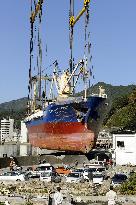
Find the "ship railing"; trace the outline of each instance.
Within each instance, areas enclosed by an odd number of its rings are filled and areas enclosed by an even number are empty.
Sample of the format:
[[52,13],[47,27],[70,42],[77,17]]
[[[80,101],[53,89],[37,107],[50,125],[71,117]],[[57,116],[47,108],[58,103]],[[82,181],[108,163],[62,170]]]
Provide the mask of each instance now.
[[103,95],[97,94],[92,93],[91,96],[104,98],[107,98],[107,94],[101,94]]
[[31,115],[26,118],[25,118],[24,122],[25,120],[25,122],[30,121],[35,118],[38,118],[43,116],[43,111],[41,110]]

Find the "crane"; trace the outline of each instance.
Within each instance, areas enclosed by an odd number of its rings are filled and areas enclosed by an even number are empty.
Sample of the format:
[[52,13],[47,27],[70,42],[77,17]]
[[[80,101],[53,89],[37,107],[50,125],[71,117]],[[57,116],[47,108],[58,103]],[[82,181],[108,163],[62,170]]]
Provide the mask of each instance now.
[[[70,18],[69,22],[70,32],[70,49],[71,51],[69,63],[70,65],[70,71],[71,75],[74,68],[73,50],[73,39],[74,27],[75,25],[84,13],[86,12],[86,19],[87,19],[85,27],[85,37],[86,35],[86,31],[87,25],[89,21],[88,18],[89,20],[89,6],[90,0],[84,0],[84,5],[82,9],[76,17],[74,15],[74,0],[70,0]],[[72,84],[73,88],[75,83],[74,80],[74,76],[73,79],[73,86]],[[74,88],[73,90],[73,95],[74,93]],[[86,37],[85,38],[86,40]]]
[[[39,18],[38,25],[39,23],[38,30],[38,53],[39,55],[37,57],[37,66],[39,69],[39,78],[36,79],[39,79],[40,77],[39,84],[39,99],[41,99],[41,78],[42,78],[41,74],[42,56],[41,38],[40,37],[40,28],[42,12],[42,8],[43,2],[45,0],[38,0],[36,3],[36,0],[31,0],[31,11],[30,20],[31,30],[30,47],[30,62],[29,75],[29,79],[28,92],[29,90],[28,99],[28,112],[29,114],[32,110],[31,104],[32,94],[32,87],[35,87],[35,78],[32,77],[32,73],[33,59],[34,41],[34,26],[36,19],[36,18],[39,13]],[[34,11],[33,8],[33,1],[34,3]],[[34,100],[34,105],[35,103],[35,98]],[[34,106],[35,108],[35,105]]]
[[70,18],[70,26],[73,27],[74,27],[74,26],[76,23],[85,12],[86,11],[87,11],[90,1],[91,0],[84,0],[84,6],[77,16],[75,17],[72,15]]
[[44,0],[38,0],[38,2],[35,6],[35,11],[32,11],[30,19],[31,23],[34,23],[36,17],[39,11],[41,11],[41,7],[43,3]]

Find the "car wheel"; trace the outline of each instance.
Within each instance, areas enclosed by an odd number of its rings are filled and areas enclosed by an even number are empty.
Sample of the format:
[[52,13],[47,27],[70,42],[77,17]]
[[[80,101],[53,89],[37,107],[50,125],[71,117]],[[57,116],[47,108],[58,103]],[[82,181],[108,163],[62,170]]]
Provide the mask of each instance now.
[[18,179],[15,181],[19,181],[18,182],[22,180]]
[[82,178],[80,182],[83,183],[86,181],[83,179]]

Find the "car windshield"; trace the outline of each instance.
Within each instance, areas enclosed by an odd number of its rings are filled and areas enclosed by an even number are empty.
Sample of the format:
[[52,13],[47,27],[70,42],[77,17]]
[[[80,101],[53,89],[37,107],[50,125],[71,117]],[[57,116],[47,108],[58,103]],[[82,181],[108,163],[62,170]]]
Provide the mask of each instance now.
[[123,175],[120,174],[116,174],[118,175],[114,175],[113,179],[120,180],[128,179],[127,178],[127,176],[122,174]]
[[101,175],[94,175],[93,178],[103,178],[103,176]]
[[57,169],[66,169],[63,167],[57,167]]
[[83,169],[77,169],[74,171],[79,172],[83,172]]
[[106,168],[97,168],[97,171],[101,172],[106,170],[104,169]]
[[7,172],[0,175],[3,176],[15,176],[20,174],[17,172]]
[[20,174],[16,172],[12,172],[11,175],[12,176],[16,176]]
[[41,177],[50,177],[51,173],[52,172],[43,172],[42,174],[41,172]]
[[79,173],[71,173],[67,175],[69,176],[67,177],[71,177],[78,178],[79,177]]
[[11,176],[11,172],[5,172],[7,173],[2,173],[1,176]]
[[53,169],[52,166],[41,166],[39,167],[38,168],[37,166],[36,171],[41,171],[52,170]]
[[89,168],[89,172],[96,172],[97,169],[95,168]]

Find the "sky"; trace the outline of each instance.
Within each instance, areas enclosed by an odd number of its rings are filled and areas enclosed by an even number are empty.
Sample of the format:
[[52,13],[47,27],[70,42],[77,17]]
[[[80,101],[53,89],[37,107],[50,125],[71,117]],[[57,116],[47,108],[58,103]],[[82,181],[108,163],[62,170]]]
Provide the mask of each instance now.
[[[89,30],[91,34],[91,42],[92,46],[91,53],[93,57],[92,62],[94,69],[93,73],[96,79],[91,79],[91,83],[103,82],[115,85],[123,85],[136,84],[136,14],[135,10],[136,6],[136,0],[92,0],[90,4],[90,19]],[[29,58],[30,25],[29,23],[30,11],[30,0],[9,0],[5,1],[1,1],[0,24],[0,103],[21,98],[28,95],[28,80]],[[69,57],[70,53],[69,46],[69,0],[54,0],[56,1],[45,0],[43,8],[42,39],[43,51],[44,51],[47,43],[47,57],[45,51],[43,54],[43,68],[51,64],[54,60],[58,60],[60,69],[64,69],[68,67]],[[83,57],[84,22],[84,17],[82,17],[75,27],[74,34],[74,49],[75,61],[77,61]],[[75,0],[75,14],[76,16],[83,6],[83,0]]]

